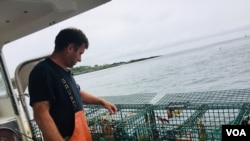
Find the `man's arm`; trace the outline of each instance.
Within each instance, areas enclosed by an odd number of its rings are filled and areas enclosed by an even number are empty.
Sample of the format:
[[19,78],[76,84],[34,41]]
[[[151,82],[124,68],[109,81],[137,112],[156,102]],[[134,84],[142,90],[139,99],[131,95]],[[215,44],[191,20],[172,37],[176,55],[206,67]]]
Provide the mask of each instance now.
[[88,93],[88,92],[82,90],[80,91],[81,97],[83,102],[87,104],[96,104],[101,105],[107,109],[108,109],[111,114],[115,114],[117,111],[117,110],[116,106],[112,103],[106,100],[95,96]]
[[43,102],[39,102],[35,103],[32,105],[33,109],[34,118],[39,127],[42,132],[44,140],[47,141],[64,141],[63,137],[60,134],[54,122],[54,121],[50,115],[49,110],[50,106],[48,101],[41,101]]

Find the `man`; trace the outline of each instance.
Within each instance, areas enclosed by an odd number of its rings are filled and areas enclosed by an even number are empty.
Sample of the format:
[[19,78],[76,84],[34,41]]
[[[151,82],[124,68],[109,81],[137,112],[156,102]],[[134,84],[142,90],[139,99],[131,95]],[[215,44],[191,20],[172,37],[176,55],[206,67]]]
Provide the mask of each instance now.
[[[67,28],[60,31],[55,40],[55,47],[53,52],[51,56],[38,63],[33,69],[30,74],[29,79],[29,84],[30,104],[33,109],[34,118],[42,132],[45,141],[62,141],[70,139],[72,136],[75,128],[74,124],[75,116],[75,112],[83,110],[82,106],[82,102],[85,104],[99,104],[103,106],[108,109],[111,114],[117,113],[117,109],[115,105],[105,100],[92,95],[80,89],[79,85],[77,85],[71,73],[68,69],[73,67],[76,63],[81,61],[81,56],[85,51],[88,47],[89,43],[87,38],[81,30],[73,28]],[[89,130],[88,128],[83,130]]]

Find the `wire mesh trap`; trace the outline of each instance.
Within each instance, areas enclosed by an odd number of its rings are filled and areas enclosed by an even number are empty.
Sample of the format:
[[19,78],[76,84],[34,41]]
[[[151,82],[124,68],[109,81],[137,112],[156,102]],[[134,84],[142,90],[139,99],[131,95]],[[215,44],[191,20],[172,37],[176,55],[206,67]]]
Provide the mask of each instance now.
[[243,117],[249,115],[250,109],[250,103],[229,103],[231,104],[223,103],[194,104],[182,102],[180,103],[172,103],[165,105],[117,105],[119,110],[117,114],[109,115],[107,110],[99,106],[91,106],[85,107],[86,114],[91,132],[94,141],[104,140],[105,141],[221,141],[221,131],[222,125],[240,125],[243,121]]
[[132,137],[134,135],[129,135],[129,131],[125,131],[125,127],[127,127],[127,125],[140,124],[144,123],[146,122],[144,118],[139,118],[143,116],[141,115],[146,115],[149,110],[151,106],[152,105],[146,104],[122,104],[120,105],[116,105],[119,111],[115,114],[110,114],[107,109],[97,105],[85,105],[84,108],[92,136],[93,140],[99,141],[100,140],[111,141],[115,140],[115,141],[125,137],[128,138]]
[[117,104],[118,110],[118,114],[110,115],[107,110],[100,106],[94,105],[88,105],[84,106],[92,136],[94,141],[170,141],[222,141],[222,125],[250,125],[250,89],[243,89],[241,90],[231,90],[217,91],[203,92],[167,94],[154,104],[130,104],[132,103],[124,104]]

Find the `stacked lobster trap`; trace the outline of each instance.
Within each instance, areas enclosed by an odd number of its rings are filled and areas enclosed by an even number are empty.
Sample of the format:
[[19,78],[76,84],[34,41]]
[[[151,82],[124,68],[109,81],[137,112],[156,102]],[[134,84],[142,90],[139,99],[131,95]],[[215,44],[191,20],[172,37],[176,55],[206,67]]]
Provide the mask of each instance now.
[[90,105],[84,107],[93,139],[95,141],[171,141],[222,141],[222,125],[250,125],[250,89],[246,89],[244,90],[218,91],[189,93],[183,94],[170,94],[163,96],[156,104],[117,104],[118,111],[115,115],[110,115],[107,110],[100,106]]
[[136,125],[141,125],[147,122],[144,116],[149,115],[149,109],[150,111],[152,105],[148,104],[123,104],[119,105],[116,105],[119,111],[115,114],[110,114],[107,109],[97,105],[85,105],[84,107],[85,113],[87,117],[90,130],[94,141],[102,141],[100,140],[109,141],[116,141],[125,139],[128,140],[134,140],[133,138],[135,137],[134,132],[135,127],[136,129]]
[[153,106],[152,112],[155,116],[155,124],[153,129],[157,130],[158,136],[151,140],[170,141],[222,141],[222,125],[239,125],[244,123],[244,117],[249,116],[250,107],[249,103],[224,103],[215,104],[217,103],[199,104],[177,103],[171,103],[168,105],[157,105]]
[[105,109],[99,106],[93,105],[86,106],[85,110],[92,136],[94,141],[101,141],[99,140],[108,141],[221,141],[221,133],[222,125],[239,125],[243,123],[245,116],[249,115],[250,109],[250,103],[221,103],[217,104],[213,103],[203,104],[194,104],[182,102],[180,103],[170,103],[166,105],[117,105],[118,109],[118,113],[113,115],[108,114],[109,112]]

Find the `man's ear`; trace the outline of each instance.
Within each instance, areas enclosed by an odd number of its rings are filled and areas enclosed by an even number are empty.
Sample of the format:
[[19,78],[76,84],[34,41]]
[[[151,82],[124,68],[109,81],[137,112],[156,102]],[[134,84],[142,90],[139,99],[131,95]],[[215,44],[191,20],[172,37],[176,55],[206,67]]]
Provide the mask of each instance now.
[[68,44],[67,48],[67,52],[70,52],[74,51],[74,45],[75,44],[72,43]]

